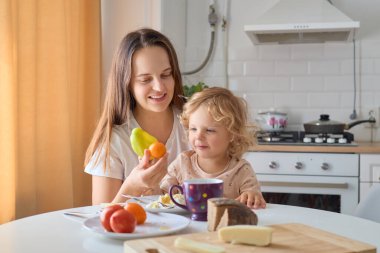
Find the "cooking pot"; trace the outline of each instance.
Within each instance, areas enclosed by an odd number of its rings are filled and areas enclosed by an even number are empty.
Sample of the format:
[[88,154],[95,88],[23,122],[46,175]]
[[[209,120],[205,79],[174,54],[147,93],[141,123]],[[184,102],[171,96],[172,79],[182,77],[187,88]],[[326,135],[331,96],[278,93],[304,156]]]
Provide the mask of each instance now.
[[360,120],[352,122],[347,124],[332,120],[329,119],[329,115],[327,114],[321,114],[319,120],[309,122],[304,124],[304,126],[305,132],[315,134],[340,134],[356,125],[363,123],[376,123],[376,120],[374,118],[370,118],[367,120]]
[[272,111],[268,111],[259,113],[256,119],[256,121],[260,126],[260,128],[264,131],[274,132],[278,132],[282,131],[286,128],[287,124],[287,114],[282,112]]

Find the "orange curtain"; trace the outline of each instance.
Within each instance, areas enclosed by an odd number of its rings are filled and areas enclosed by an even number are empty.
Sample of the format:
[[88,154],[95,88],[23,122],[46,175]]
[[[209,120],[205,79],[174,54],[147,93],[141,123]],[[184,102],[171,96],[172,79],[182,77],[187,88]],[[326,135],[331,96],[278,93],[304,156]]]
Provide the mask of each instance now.
[[100,16],[100,0],[0,0],[0,204],[0,224],[15,219],[44,212],[66,208],[91,204],[91,177],[83,173],[83,163],[85,151],[92,135],[100,110],[101,75]]

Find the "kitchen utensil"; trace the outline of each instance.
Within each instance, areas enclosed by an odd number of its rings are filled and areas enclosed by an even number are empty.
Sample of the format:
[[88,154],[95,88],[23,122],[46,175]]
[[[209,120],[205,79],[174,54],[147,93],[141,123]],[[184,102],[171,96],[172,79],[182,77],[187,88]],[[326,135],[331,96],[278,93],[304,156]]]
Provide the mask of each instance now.
[[145,199],[143,198],[145,197],[138,197],[130,195],[122,194],[122,196],[127,198],[130,199],[134,200],[143,204],[146,205],[150,203],[151,202]]
[[274,230],[271,244],[265,247],[259,247],[237,244],[224,243],[218,240],[217,232],[194,233],[189,234],[133,240],[124,241],[124,252],[146,253],[146,249],[155,248],[160,252],[173,253],[180,251],[174,247],[174,240],[180,236],[192,240],[211,244],[224,247],[226,252],[237,252],[241,253],[256,252],[266,252],[271,253],[280,252],[284,253],[289,252],[350,252],[375,253],[377,248],[371,245],[347,238],[312,227],[301,224],[294,223],[290,224],[271,225]]
[[80,211],[65,212],[63,213],[64,215],[73,216],[79,217],[86,218],[90,217],[95,216],[101,213],[101,210],[100,210],[96,212],[78,212]]
[[304,124],[304,126],[305,132],[309,133],[320,134],[339,134],[344,132],[344,130],[347,130],[359,124],[366,123],[376,123],[376,120],[372,117],[366,120],[362,120],[354,121],[348,124],[339,122],[338,121],[330,120],[329,115],[327,114],[321,114],[319,120],[312,121]]
[[287,124],[287,114],[282,112],[279,112],[274,110],[271,110],[267,111],[258,113],[258,117],[257,115],[256,120],[260,127],[263,131],[278,132],[282,131],[286,128]]
[[[207,221],[207,201],[209,198],[222,197],[223,195],[223,180],[214,178],[199,178],[193,179],[184,180],[183,186],[176,185],[172,185],[169,191],[169,195],[173,203],[182,208],[191,212],[192,213],[191,218],[192,220],[203,221]],[[183,205],[177,202],[173,196],[175,189],[179,189],[180,193],[184,195],[185,199],[186,205]]]

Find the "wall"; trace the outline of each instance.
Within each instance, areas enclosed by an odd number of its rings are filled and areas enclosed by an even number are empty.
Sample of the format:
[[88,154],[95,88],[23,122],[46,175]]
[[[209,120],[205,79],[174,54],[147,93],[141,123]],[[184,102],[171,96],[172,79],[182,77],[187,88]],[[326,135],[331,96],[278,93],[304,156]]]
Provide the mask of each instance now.
[[[303,130],[303,123],[318,119],[321,113],[331,114],[329,118],[343,122],[350,122],[350,116],[353,110],[354,79],[353,70],[353,43],[281,45],[253,45],[243,31],[244,25],[248,25],[257,17],[274,4],[278,0],[229,0],[230,8],[228,35],[228,87],[237,94],[245,97],[248,101],[252,120],[259,110],[265,110],[271,108],[277,108],[288,113],[289,117],[289,128],[293,130]],[[380,2],[369,0],[332,0],[334,5],[353,19],[362,23],[359,31],[356,43],[357,98],[356,107],[359,119],[367,118],[369,109],[380,107],[380,31],[378,14],[380,10]],[[185,62],[182,67],[183,71],[197,67],[204,58],[208,50],[210,31],[207,20],[209,1],[199,0],[187,1],[187,26]],[[195,83],[199,81],[203,81],[212,86],[226,86],[223,59],[223,41],[224,35],[219,24],[217,30],[216,50],[213,55],[210,64],[198,74],[184,77],[184,83]],[[359,125],[349,130],[355,135],[356,140],[371,140],[380,141],[380,130],[367,128],[366,125]],[[223,12],[225,0],[215,0],[219,13]]]
[[184,65],[186,38],[186,0],[108,0],[101,0],[102,30],[102,79],[105,87],[112,60],[113,55],[118,45],[122,39],[127,33],[140,28],[149,27],[160,31],[169,37],[176,49],[180,64]]
[[102,18],[101,22],[102,34],[102,76],[103,82],[105,85],[111,65],[113,55],[118,45],[124,36],[129,32],[142,27],[149,27],[160,30],[161,24],[160,16],[156,13],[160,13],[161,1],[157,0],[111,0],[113,1],[105,0],[101,0],[101,14]]

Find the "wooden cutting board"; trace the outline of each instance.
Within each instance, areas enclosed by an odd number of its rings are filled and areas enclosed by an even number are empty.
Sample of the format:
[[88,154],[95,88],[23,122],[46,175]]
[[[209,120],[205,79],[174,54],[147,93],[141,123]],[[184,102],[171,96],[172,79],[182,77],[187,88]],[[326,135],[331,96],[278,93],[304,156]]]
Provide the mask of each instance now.
[[126,241],[124,243],[124,253],[148,253],[147,249],[157,249],[159,253],[186,253],[187,251],[178,249],[174,247],[174,240],[179,236],[197,241],[216,245],[224,247],[226,252],[237,253],[255,252],[256,253],[266,252],[270,253],[279,252],[300,252],[304,253],[315,252],[344,253],[349,252],[372,253],[376,253],[376,248],[371,245],[350,239],[302,224],[292,223],[291,224],[271,225],[274,229],[272,237],[272,243],[266,247],[260,247],[244,245],[236,245],[220,242],[218,239],[217,232],[210,232],[186,234],[142,239]]

